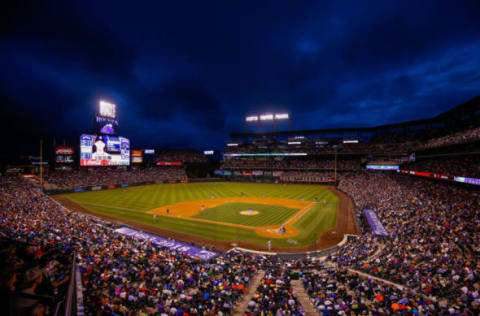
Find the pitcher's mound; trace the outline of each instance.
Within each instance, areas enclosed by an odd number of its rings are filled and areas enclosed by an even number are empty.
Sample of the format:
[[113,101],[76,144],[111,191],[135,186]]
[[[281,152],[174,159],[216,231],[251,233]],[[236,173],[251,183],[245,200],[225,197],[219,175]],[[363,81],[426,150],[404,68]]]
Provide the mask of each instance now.
[[241,215],[252,216],[258,215],[259,212],[254,210],[245,210],[240,212]]

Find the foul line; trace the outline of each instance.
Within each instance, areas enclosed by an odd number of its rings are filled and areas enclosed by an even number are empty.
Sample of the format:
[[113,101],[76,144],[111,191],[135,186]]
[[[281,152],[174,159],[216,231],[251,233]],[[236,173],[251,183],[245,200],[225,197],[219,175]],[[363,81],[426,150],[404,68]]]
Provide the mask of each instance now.
[[288,225],[290,226],[302,217],[309,211],[311,210],[314,205],[315,207],[316,202],[312,202],[306,206],[302,209],[287,220],[287,221],[282,224],[286,226]]

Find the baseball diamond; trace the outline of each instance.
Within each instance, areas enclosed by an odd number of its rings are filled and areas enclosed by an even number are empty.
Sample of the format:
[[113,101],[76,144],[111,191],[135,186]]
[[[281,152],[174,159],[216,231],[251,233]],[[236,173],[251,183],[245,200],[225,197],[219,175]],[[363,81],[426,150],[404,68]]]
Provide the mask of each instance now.
[[[328,186],[314,185],[239,183],[214,182],[210,183],[162,184],[109,190],[67,194],[56,197],[59,201],[81,211],[87,212],[114,219],[142,229],[186,240],[193,240],[217,246],[227,248],[233,243],[256,249],[264,249],[267,242],[271,239],[271,246],[277,250],[290,252],[307,247],[327,247],[340,240],[344,233],[356,233],[354,224],[348,232],[337,224],[348,221],[348,210],[339,211],[342,197]],[[245,216],[240,213],[249,210],[257,212],[255,216]]]

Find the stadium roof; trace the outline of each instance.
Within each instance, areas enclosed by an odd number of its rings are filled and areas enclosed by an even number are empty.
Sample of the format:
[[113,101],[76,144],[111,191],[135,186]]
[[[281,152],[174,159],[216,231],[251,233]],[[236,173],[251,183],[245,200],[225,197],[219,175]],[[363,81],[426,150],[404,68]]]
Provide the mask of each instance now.
[[273,136],[284,136],[294,134],[300,134],[305,135],[331,133],[367,133],[395,128],[405,128],[410,126],[427,125],[435,123],[444,123],[447,125],[458,123],[460,121],[467,124],[475,120],[475,116],[480,110],[480,95],[470,100],[432,118],[415,120],[396,123],[369,127],[337,128],[302,130],[290,130],[263,132],[230,133],[231,139],[246,137]]

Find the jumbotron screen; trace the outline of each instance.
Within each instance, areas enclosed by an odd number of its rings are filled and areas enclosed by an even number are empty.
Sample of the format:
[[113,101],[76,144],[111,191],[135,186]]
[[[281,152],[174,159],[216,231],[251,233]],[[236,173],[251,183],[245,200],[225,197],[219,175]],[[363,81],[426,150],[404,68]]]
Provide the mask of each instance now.
[[82,134],[80,140],[80,166],[125,166],[130,165],[130,143],[129,139],[122,137],[116,137],[104,135],[94,135]]

